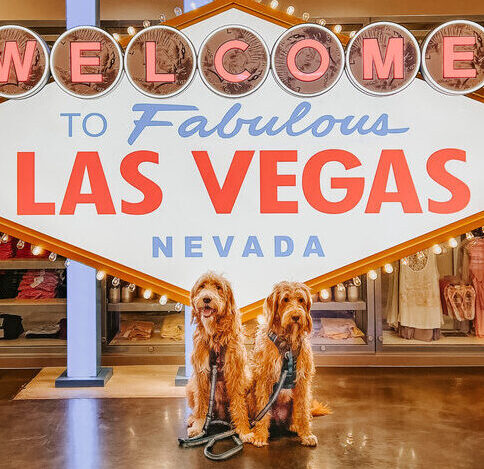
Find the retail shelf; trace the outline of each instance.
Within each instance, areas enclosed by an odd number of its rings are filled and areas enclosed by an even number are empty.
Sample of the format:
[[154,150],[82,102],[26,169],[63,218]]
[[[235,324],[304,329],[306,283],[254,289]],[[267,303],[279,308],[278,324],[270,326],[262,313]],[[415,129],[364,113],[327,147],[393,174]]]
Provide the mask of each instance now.
[[168,345],[183,345],[185,340],[174,340],[166,338],[162,338],[159,331],[155,331],[150,339],[140,340],[134,340],[119,338],[114,338],[108,345],[118,345],[141,346],[145,346]]
[[43,270],[52,269],[65,269],[65,259],[59,257],[56,261],[52,262],[47,259],[43,258],[42,259],[36,258],[24,258],[26,259],[18,258],[11,259],[5,260],[0,261],[0,270],[30,270],[34,269],[36,270],[45,269]]
[[359,337],[343,339],[334,339],[323,337],[311,337],[311,345],[315,346],[338,345],[342,346],[347,345],[367,345],[363,337]]
[[107,310],[111,312],[171,312],[175,311],[175,303],[168,303],[162,306],[159,302],[149,301],[141,299],[136,299],[129,303],[108,303]]
[[346,301],[347,302],[317,302],[313,303],[312,307],[312,311],[328,311],[332,310],[341,311],[364,310],[366,310],[366,303],[363,301],[350,302]]
[[11,340],[0,340],[0,347],[31,347],[60,346],[66,347],[67,341],[62,339],[46,338],[41,338],[31,339],[22,336],[18,338]]
[[0,313],[12,313],[21,315],[25,313],[32,312],[33,310],[45,312],[66,312],[67,304],[66,299],[54,298],[56,299],[46,299],[32,300],[18,299],[0,299]]
[[472,345],[484,347],[484,338],[477,337],[473,335],[469,335],[465,337],[446,337],[443,335],[437,340],[429,342],[421,341],[413,339],[406,339],[401,337],[393,331],[383,331],[383,346],[406,346],[417,345],[431,348],[441,345]]

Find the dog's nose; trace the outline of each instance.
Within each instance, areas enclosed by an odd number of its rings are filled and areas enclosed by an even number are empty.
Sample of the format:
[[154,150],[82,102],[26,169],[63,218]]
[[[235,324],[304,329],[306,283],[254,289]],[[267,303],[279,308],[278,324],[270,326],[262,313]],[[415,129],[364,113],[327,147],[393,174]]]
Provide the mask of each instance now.
[[297,315],[293,315],[295,316],[292,316],[292,320],[295,322],[298,322],[300,318],[301,317]]
[[207,304],[211,302],[211,298],[207,297],[206,296],[203,300],[205,304],[206,303]]

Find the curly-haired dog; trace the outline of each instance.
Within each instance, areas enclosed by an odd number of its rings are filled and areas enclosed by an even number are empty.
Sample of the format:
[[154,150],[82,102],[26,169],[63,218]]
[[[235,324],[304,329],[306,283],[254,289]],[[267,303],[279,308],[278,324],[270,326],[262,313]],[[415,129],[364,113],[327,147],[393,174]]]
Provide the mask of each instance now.
[[[264,306],[265,319],[259,326],[256,337],[252,368],[253,378],[250,399],[250,412],[253,417],[266,405],[275,385],[279,381],[285,351],[291,350],[296,360],[296,376],[294,389],[283,389],[270,412],[256,424],[251,442],[257,446],[268,445],[269,430],[271,418],[275,424],[287,426],[290,430],[298,434],[303,445],[316,446],[317,438],[311,431],[311,405],[312,401],[311,384],[315,371],[309,337],[312,327],[310,311],[312,303],[310,291],[306,284],[295,282],[280,282],[274,286],[273,290],[266,300]],[[277,335],[277,341],[273,342],[268,335],[270,331]]]
[[210,388],[210,362],[217,364],[218,370],[214,408],[215,418],[233,422],[240,438],[245,442],[253,436],[249,428],[247,404],[246,400],[250,378],[247,354],[243,341],[243,332],[240,314],[235,305],[234,296],[230,283],[222,277],[209,271],[197,280],[191,291],[192,321],[197,325],[193,336],[194,346],[192,356],[193,374],[187,386],[187,394],[189,405],[194,411],[188,420],[188,434],[190,438],[202,432],[209,404]]

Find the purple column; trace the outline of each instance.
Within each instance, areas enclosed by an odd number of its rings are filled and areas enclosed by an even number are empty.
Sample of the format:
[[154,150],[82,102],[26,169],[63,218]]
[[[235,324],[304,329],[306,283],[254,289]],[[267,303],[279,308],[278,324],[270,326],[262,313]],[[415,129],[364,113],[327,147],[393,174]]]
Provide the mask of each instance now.
[[[56,380],[55,387],[83,387],[104,386],[112,374],[112,368],[104,368],[100,367],[101,351],[101,317],[100,290],[96,276],[96,270],[77,262],[70,261],[67,270],[67,327],[68,331],[67,340],[67,370]],[[66,25],[68,29],[78,26],[92,26],[99,25],[99,0],[66,0]]]

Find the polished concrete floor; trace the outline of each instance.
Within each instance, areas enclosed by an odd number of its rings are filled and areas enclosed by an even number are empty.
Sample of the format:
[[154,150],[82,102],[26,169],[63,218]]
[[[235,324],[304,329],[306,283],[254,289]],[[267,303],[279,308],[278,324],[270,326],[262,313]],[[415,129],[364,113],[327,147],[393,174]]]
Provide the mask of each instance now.
[[319,369],[315,386],[315,396],[329,403],[335,413],[314,420],[314,433],[319,437],[319,446],[313,449],[301,447],[292,435],[284,435],[273,438],[269,446],[262,449],[246,446],[242,454],[225,463],[211,463],[204,458],[200,449],[179,449],[175,439],[184,433],[184,420],[187,414],[185,400],[180,398],[160,399],[98,399],[11,401],[12,396],[35,372],[0,372],[0,465],[1,469],[36,468],[60,469],[129,468],[174,468],[181,469],[223,467],[250,469],[254,468],[360,468],[410,468],[478,469],[484,467],[484,369],[397,369],[362,368],[356,369]]

